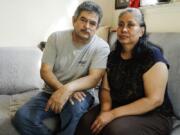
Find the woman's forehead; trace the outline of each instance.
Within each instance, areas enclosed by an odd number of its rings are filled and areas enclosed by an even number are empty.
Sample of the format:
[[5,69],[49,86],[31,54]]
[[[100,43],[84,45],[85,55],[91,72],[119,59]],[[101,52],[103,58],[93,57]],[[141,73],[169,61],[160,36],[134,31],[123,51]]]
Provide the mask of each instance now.
[[129,12],[127,11],[125,12],[121,14],[120,13],[119,20],[119,21],[128,20],[135,21],[140,24],[142,21],[142,14],[139,12]]

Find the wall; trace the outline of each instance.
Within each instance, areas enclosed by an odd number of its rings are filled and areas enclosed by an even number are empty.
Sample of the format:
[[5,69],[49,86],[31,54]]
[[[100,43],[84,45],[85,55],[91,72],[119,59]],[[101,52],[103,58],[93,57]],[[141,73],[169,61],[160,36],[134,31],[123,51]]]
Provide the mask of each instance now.
[[113,1],[115,0],[90,0],[93,1],[100,5],[103,11],[103,16],[102,20],[101,25],[108,25],[108,26],[112,25],[113,14],[114,6],[114,2]]
[[180,2],[178,3],[179,2],[175,3],[163,5],[153,7],[145,8],[142,9],[145,15],[145,20],[148,27],[147,26],[147,31],[152,32],[180,32]]
[[[175,2],[173,3],[165,4],[154,6],[149,6],[141,8],[144,13],[145,17],[145,21],[147,25],[147,31],[150,32],[180,32],[180,2]],[[112,26],[116,27],[117,26],[118,16],[121,11],[122,10],[115,10],[113,11],[114,17],[112,22]]]
[[75,9],[79,3],[79,1],[77,0],[0,0],[0,46],[37,46],[41,40],[46,40],[46,39],[50,33],[51,33],[56,30],[61,30],[71,28],[71,17],[74,12]]
[[[0,46],[36,46],[42,41],[46,41],[48,36],[54,31],[67,29],[72,28],[72,24],[71,22],[74,11],[79,4],[86,0],[0,0]],[[113,15],[112,14],[114,3],[110,0],[91,0],[100,4],[104,12],[104,16],[101,25],[111,25],[112,23],[112,19]]]
[[[45,42],[50,33],[57,30],[61,30],[68,29],[72,27],[71,22],[72,16],[76,7],[85,0],[0,0],[0,46],[37,46],[41,40]],[[157,32],[155,31],[162,32],[167,31],[176,32],[180,32],[180,2],[176,2],[176,3],[165,5],[151,7],[147,7],[143,8],[145,14],[145,18],[148,25],[148,31],[153,32]],[[91,0],[98,3],[102,7],[104,14],[103,20],[101,25],[117,26],[117,17],[119,14],[120,10],[115,10],[114,7],[115,0]],[[172,0],[175,1],[180,1],[180,0]]]

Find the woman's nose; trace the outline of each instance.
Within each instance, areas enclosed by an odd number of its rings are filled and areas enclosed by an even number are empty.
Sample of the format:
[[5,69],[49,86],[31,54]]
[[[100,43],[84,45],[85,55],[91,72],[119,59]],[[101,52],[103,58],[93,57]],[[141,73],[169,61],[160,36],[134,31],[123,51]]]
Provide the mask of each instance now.
[[127,32],[128,31],[127,26],[123,26],[122,29],[123,32]]

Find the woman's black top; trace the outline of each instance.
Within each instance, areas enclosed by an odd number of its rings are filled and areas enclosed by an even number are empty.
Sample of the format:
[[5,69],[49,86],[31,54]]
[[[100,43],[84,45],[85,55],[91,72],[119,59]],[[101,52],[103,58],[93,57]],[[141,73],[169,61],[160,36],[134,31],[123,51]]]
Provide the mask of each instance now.
[[[143,82],[143,74],[149,70],[155,63],[160,62],[164,62],[167,66],[169,69],[169,66],[167,62],[159,48],[153,46],[148,48],[149,50],[145,53],[139,58],[134,58],[126,60],[122,59],[118,54],[117,56],[116,51],[112,51],[109,56],[108,58],[107,71],[108,80],[110,88],[110,92],[112,100],[112,103],[113,107],[116,107],[128,104],[141,98],[145,96]],[[164,101],[164,102],[161,106],[153,110],[154,111],[159,112],[164,115],[168,116],[172,116],[173,113],[172,108],[167,92],[167,86],[166,89]]]

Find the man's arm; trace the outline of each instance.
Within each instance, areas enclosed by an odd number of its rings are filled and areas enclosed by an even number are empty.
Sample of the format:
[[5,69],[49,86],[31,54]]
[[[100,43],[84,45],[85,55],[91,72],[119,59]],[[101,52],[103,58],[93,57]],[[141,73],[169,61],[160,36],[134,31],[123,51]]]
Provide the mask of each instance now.
[[52,66],[51,66],[48,64],[42,63],[40,73],[42,78],[48,86],[52,88],[54,91],[50,98],[49,99],[46,106],[45,111],[48,111],[50,109],[55,112],[57,113],[58,112],[62,109],[63,105],[65,104],[69,97],[72,93],[68,90],[67,91],[67,87],[66,87],[60,82],[59,81],[56,77],[52,70]]
[[89,70],[89,74],[86,76],[73,81],[68,83],[64,85],[60,82],[58,80],[52,71],[52,67],[50,65],[46,64],[42,64],[40,73],[42,78],[46,83],[49,86],[54,90],[54,92],[48,101],[47,105],[45,109],[47,111],[50,109],[55,112],[60,112],[66,102],[72,94],[73,93],[77,91],[86,90],[88,89],[96,86],[104,74],[105,70],[106,69],[91,69]]
[[50,87],[55,91],[59,88],[63,86],[64,85],[60,82],[59,81],[56,77],[52,71],[52,67],[48,64],[42,63],[40,72],[41,76],[41,77],[49,87]]
[[[73,81],[66,84],[65,85],[68,89],[69,90],[73,92],[71,93],[78,91],[84,90],[95,87],[103,76],[105,72],[105,69],[90,69],[89,72],[90,73],[86,76]],[[43,63],[41,67],[40,73],[42,78],[49,87],[50,87],[55,91],[61,87],[64,85],[60,82],[59,81],[56,77],[52,71],[52,67],[50,65],[46,64]]]
[[105,72],[105,69],[90,69],[89,72],[90,73],[86,76],[73,81],[66,84],[65,87],[66,85],[68,89],[72,92],[80,91],[82,90],[86,90],[91,88],[96,87],[96,86],[103,76]]

